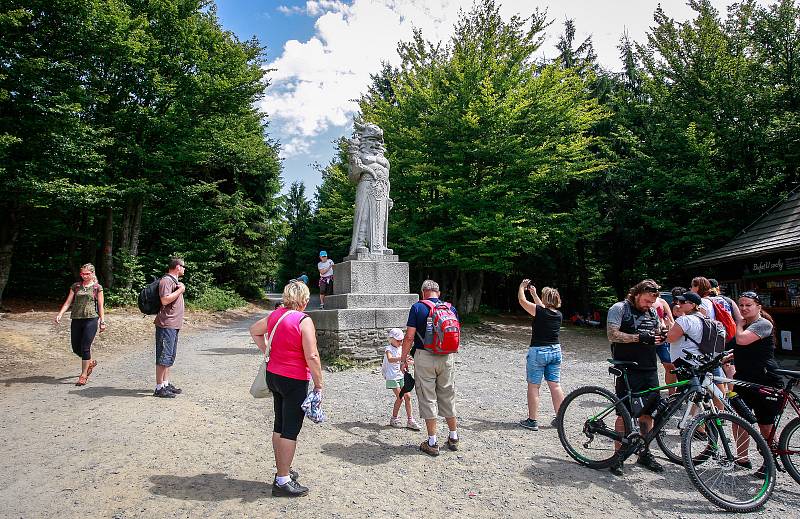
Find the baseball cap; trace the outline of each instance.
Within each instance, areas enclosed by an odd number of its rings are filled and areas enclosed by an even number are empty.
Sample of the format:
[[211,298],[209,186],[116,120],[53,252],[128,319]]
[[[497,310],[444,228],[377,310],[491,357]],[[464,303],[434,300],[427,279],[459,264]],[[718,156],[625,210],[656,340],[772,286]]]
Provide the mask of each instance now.
[[319,256],[322,257],[326,257],[328,256],[327,251],[323,250],[322,249],[319,253]]
[[719,287],[719,283],[716,279],[712,278],[708,278],[709,283],[712,288],[717,288]]
[[675,300],[682,302],[689,302],[693,303],[697,305],[702,305],[702,299],[694,292],[689,291],[681,295],[675,296]]
[[396,340],[403,340],[404,336],[404,334],[401,329],[397,328],[392,328],[387,333],[388,337],[392,338]]

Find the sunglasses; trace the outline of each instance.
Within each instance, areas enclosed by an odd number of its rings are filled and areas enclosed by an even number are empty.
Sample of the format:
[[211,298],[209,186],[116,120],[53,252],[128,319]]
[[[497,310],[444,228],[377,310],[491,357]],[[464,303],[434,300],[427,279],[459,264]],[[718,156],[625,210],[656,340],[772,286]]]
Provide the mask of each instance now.
[[761,302],[760,298],[758,294],[752,291],[747,291],[740,294],[740,297],[743,297],[748,298],[754,300],[757,304],[761,304]]

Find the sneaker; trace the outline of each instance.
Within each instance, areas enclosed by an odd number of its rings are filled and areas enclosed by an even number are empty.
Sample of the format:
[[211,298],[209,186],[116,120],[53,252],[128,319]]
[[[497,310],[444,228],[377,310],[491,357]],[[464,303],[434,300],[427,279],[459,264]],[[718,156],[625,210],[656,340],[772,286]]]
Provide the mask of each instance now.
[[177,395],[182,393],[182,389],[176,387],[171,383],[170,383],[166,386],[169,391]]
[[414,418],[408,418],[406,425],[407,428],[417,431],[421,431],[421,426],[416,422]]
[[[290,468],[289,473],[291,480],[296,481],[299,479],[299,473],[296,471]],[[277,475],[276,473],[273,483],[273,485],[277,485]]]
[[555,417],[551,420],[550,424],[553,428],[557,428],[557,417]]
[[663,466],[659,463],[657,461],[652,453],[648,450],[642,453],[638,458],[636,463],[642,466],[651,471],[658,473],[663,472]]
[[538,431],[539,429],[537,420],[532,420],[534,419],[527,418],[527,419],[520,421],[518,424],[524,428],[534,431]]
[[734,464],[737,466],[747,469],[751,469],[753,468],[752,464],[750,460],[734,460]]
[[458,451],[458,446],[459,440],[457,439],[453,439],[448,437],[446,444],[447,448],[452,451]]
[[430,446],[426,438],[420,446],[420,450],[425,453],[429,455],[434,457],[439,455],[440,450],[438,444]]
[[299,497],[306,496],[310,492],[308,488],[301,485],[294,480],[291,480],[284,485],[280,485],[275,481],[272,486],[272,497]]
[[390,420],[389,424],[391,427],[402,428],[404,427],[403,423],[399,417],[392,417]]
[[161,398],[174,398],[177,396],[166,387],[161,387],[163,388],[157,389],[155,390],[153,396]]
[[324,304],[320,304],[320,307],[318,307],[322,310],[324,310]]
[[609,467],[609,469],[610,473],[616,476],[621,477],[624,475],[623,468],[623,464],[624,463],[620,462]]

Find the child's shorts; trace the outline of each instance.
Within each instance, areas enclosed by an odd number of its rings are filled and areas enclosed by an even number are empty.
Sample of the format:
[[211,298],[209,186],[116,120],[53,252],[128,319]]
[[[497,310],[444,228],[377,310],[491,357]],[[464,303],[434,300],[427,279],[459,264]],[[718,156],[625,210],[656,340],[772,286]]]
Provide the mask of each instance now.
[[403,387],[403,379],[398,379],[396,380],[386,380],[386,388],[388,389],[401,388]]

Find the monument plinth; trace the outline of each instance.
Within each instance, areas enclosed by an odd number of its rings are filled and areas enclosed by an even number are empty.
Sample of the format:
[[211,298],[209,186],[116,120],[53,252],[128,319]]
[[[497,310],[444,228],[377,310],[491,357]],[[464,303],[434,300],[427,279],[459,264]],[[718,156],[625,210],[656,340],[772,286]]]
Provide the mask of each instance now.
[[355,136],[350,140],[348,178],[357,183],[353,232],[349,255],[340,263],[334,265],[333,295],[325,296],[325,310],[306,311],[313,319],[317,332],[318,348],[323,356],[332,357],[343,355],[358,360],[370,360],[380,358],[388,341],[387,332],[392,327],[404,328],[411,305],[418,300],[418,295],[409,293],[409,264],[400,260],[387,245],[388,213],[394,204],[390,198],[389,163],[385,156],[382,130],[374,124],[362,124],[355,122]]

